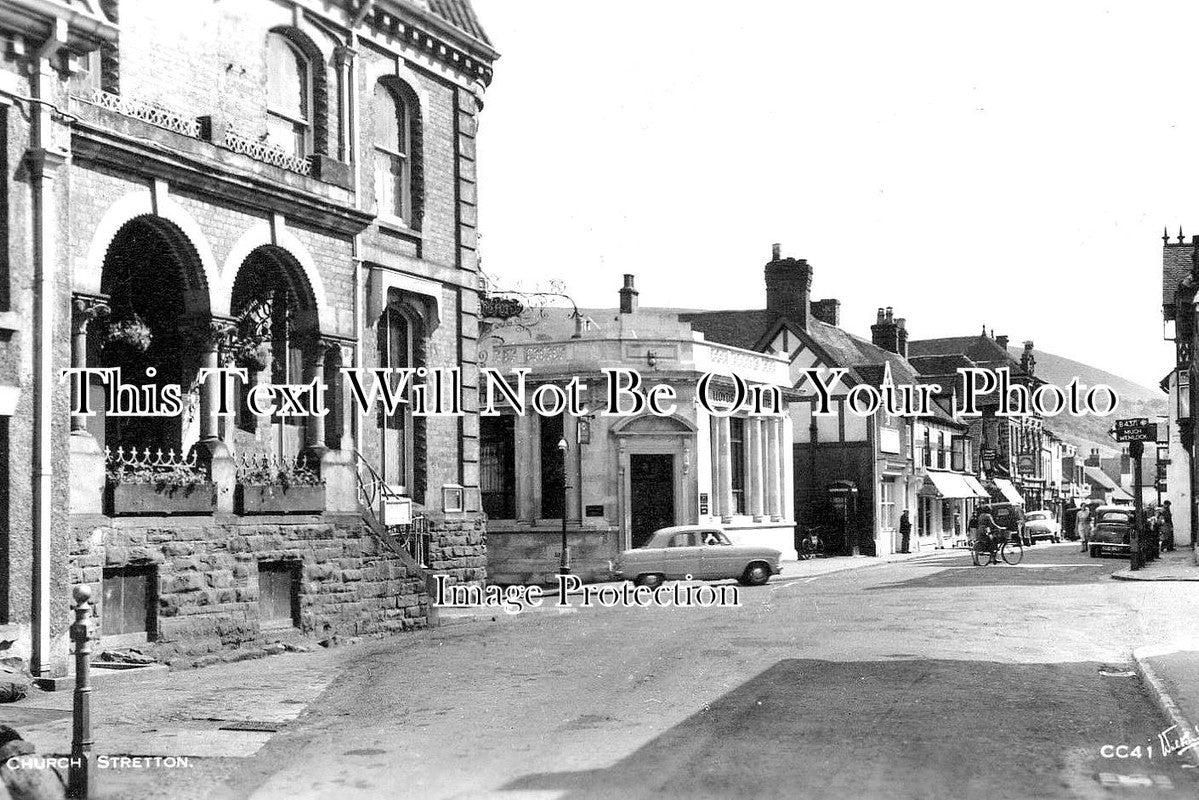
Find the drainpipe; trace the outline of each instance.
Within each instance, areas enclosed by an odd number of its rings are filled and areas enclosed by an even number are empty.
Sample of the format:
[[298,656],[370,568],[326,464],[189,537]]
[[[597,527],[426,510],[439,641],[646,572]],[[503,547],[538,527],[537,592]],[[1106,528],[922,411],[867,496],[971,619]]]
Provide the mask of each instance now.
[[51,580],[52,520],[51,515],[53,462],[52,415],[54,320],[54,276],[56,260],[54,172],[66,156],[54,147],[52,109],[57,78],[52,61],[67,41],[68,26],[65,19],[57,18],[52,27],[52,33],[38,51],[32,65],[31,94],[37,101],[32,114],[31,144],[27,157],[32,182],[35,275],[34,400],[33,506],[34,600],[33,662],[31,673],[47,677],[51,670]]

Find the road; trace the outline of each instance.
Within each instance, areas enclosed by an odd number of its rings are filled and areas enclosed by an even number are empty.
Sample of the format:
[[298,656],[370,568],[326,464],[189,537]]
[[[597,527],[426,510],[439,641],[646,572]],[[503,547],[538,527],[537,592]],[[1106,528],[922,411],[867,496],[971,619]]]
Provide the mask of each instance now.
[[1070,544],[1031,547],[1022,565],[973,568],[963,551],[744,589],[740,608],[598,608],[533,612],[391,640],[363,653],[300,718],[230,776],[222,791],[225,797],[292,798],[442,797],[447,798],[768,797],[811,798],[1191,798],[1199,796],[1199,771],[1142,749],[1140,758],[1104,758],[1104,745],[1152,746],[1165,724],[1129,667],[1131,648],[1199,632],[1197,584],[1116,582],[1109,577],[1123,561],[1088,558]]

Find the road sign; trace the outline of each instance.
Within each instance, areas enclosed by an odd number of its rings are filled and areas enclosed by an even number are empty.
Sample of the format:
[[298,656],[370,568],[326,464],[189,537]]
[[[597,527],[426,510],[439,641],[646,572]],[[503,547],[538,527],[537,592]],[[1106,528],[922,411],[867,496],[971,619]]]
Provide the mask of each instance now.
[[1156,442],[1157,436],[1157,426],[1147,418],[1142,417],[1117,420],[1112,431],[1117,442]]

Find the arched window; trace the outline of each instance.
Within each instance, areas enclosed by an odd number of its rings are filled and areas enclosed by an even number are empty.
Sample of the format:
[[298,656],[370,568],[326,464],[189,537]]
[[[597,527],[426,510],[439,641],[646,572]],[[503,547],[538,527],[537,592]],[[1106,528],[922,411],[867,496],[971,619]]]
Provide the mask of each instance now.
[[375,88],[372,106],[375,152],[375,192],[377,212],[382,215],[400,219],[406,224],[415,227],[417,223],[416,202],[418,193],[416,189],[417,171],[414,161],[417,154],[417,136],[415,100],[407,89],[395,91],[379,82]]
[[268,134],[271,141],[293,155],[302,156],[310,154],[313,149],[313,64],[297,45],[281,32],[268,33],[267,59],[268,117]]

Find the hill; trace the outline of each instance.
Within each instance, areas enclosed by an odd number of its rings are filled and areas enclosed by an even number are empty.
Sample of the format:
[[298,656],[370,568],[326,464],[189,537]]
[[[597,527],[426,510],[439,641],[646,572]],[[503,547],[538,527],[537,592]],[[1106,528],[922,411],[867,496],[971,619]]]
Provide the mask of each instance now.
[[[1118,453],[1118,448],[1107,434],[1116,418],[1135,417],[1139,416],[1152,418],[1167,415],[1168,396],[1158,388],[1149,388],[1109,372],[1057,355],[1034,349],[1036,361],[1035,375],[1040,379],[1064,388],[1075,378],[1088,387],[1100,384],[1111,386],[1118,394],[1120,403],[1115,414],[1108,417],[1074,417],[1066,413],[1045,420],[1046,427],[1060,435],[1067,441],[1078,446],[1080,454],[1085,455],[1093,448],[1098,448],[1107,456]],[[1009,353],[1019,361],[1023,348],[1009,347]]]

